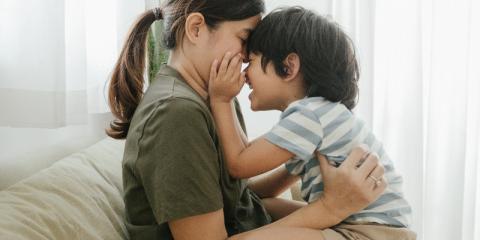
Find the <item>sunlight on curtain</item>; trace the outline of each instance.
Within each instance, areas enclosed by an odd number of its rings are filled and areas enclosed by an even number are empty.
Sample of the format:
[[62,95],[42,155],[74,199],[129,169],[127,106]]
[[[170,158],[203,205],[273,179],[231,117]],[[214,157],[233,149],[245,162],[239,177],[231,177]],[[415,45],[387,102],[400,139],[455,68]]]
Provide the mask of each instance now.
[[116,0],[99,1],[87,0],[27,0],[23,1],[11,0],[0,0],[0,161],[0,165],[17,164],[19,159],[35,159],[39,162],[51,162],[57,159],[37,159],[47,155],[59,158],[89,145],[105,137],[104,129],[112,118],[106,103],[104,89],[127,32],[131,25],[139,14],[145,10],[144,1]]
[[[404,191],[414,210],[413,227],[420,239],[480,239],[480,93],[480,15],[480,2],[473,0],[444,0],[366,1],[344,0],[309,1],[267,0],[268,10],[285,5],[300,5],[331,16],[345,29],[355,42],[361,66],[360,99],[355,112],[367,122],[379,139],[383,141],[389,154],[404,177]],[[247,109],[245,116],[251,135],[259,136],[267,131],[278,119],[278,112],[254,113]],[[245,110],[250,104],[246,98],[248,90],[244,89],[240,99]]]
[[414,207],[414,225],[421,239],[479,239],[478,230],[479,220],[477,210],[480,206],[478,195],[478,185],[479,137],[480,103],[478,95],[480,77],[478,73],[480,51],[474,42],[478,43],[479,13],[478,3],[468,0],[456,1],[438,0],[410,1],[391,2],[376,1],[374,63],[375,68],[373,97],[374,107],[374,131],[379,134],[404,174],[406,191]]
[[127,1],[107,0],[103,1],[59,0],[48,0],[44,1],[32,0],[24,1],[6,0],[0,2],[0,30],[2,34],[0,41],[0,106],[1,111],[0,126],[44,128],[56,128],[71,125],[88,124],[89,115],[109,112],[106,100],[105,86],[129,27],[144,9],[145,5],[143,1]]

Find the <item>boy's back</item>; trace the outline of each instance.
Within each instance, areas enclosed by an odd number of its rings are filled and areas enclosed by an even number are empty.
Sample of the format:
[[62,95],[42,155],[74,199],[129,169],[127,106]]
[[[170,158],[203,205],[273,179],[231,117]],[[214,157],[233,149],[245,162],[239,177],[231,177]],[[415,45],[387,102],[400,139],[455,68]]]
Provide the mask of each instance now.
[[371,151],[378,153],[381,161],[385,168],[385,177],[388,183],[388,187],[378,200],[360,212],[349,217],[345,222],[373,222],[401,227],[408,227],[408,219],[411,214],[411,208],[404,198],[402,191],[402,177],[395,170],[392,162],[386,153],[382,145],[360,119],[356,118],[354,114],[341,103],[333,103],[321,97],[311,97],[302,99],[292,103],[288,107],[282,114],[280,121],[265,137],[270,142],[297,155],[286,163],[286,167],[291,174],[300,176],[302,180],[302,196],[306,202],[313,202],[319,197],[323,190],[323,185],[320,173],[319,165],[314,153],[318,151],[324,155],[334,164],[339,165],[348,155],[354,147],[360,144],[365,144],[369,146]]

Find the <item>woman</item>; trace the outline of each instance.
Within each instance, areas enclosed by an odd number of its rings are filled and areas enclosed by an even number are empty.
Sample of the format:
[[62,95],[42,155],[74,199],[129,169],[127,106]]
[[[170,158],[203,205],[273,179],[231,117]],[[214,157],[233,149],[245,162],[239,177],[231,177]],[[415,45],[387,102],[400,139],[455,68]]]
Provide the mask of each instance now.
[[[246,181],[234,179],[228,175],[212,115],[209,110],[207,85],[211,64],[214,59],[220,59],[227,52],[246,54],[245,43],[250,33],[260,20],[264,9],[263,0],[169,0],[163,9],[156,9],[145,12],[132,28],[113,72],[109,90],[110,107],[116,119],[106,131],[109,136],[119,139],[126,138],[123,166],[124,199],[126,207],[126,224],[131,239],[224,239],[235,234],[266,226],[260,233],[269,232],[269,225],[273,233],[283,230],[297,234],[297,238],[310,233],[319,221],[326,227],[335,225],[352,213],[366,206],[379,196],[362,184],[367,181],[355,166],[361,160],[370,165],[370,172],[377,165],[378,159],[374,154],[362,160],[367,150],[358,147],[344,165],[325,178],[325,200],[305,207],[300,204],[295,208],[285,209],[283,222],[277,229],[259,198],[273,198],[285,190],[296,178],[292,177],[278,182],[288,174],[285,169],[279,169],[268,176],[247,185]],[[168,64],[161,69],[156,78],[151,81],[147,91],[143,94],[146,38],[151,23],[162,18],[165,24],[164,46],[171,51]],[[245,129],[238,102],[235,103],[239,126]]]

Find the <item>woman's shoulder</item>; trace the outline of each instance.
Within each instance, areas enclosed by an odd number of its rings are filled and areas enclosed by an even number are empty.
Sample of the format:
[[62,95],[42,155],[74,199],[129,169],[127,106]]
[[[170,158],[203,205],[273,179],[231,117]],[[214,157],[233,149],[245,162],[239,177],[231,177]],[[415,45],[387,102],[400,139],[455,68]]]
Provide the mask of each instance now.
[[208,111],[208,107],[203,99],[184,81],[180,79],[173,76],[163,75],[159,74],[150,84],[147,89],[140,104],[148,104],[152,102],[158,102],[174,100],[179,99],[182,101],[181,99],[189,101],[194,105],[198,105],[204,109]]
[[[154,125],[165,126],[165,122],[169,122],[170,124],[180,125],[184,124],[203,125],[210,125],[213,119],[207,109],[203,105],[192,99],[187,97],[171,96],[171,97],[157,101],[149,108],[145,109],[145,113],[141,114],[145,119],[145,123],[151,126]],[[140,108],[139,111],[143,111]]]
[[179,96],[172,95],[164,97],[157,97],[154,99],[142,102],[135,111],[130,127],[131,128],[127,137],[137,139],[142,137],[147,132],[152,136],[160,132],[171,131],[175,131],[188,125],[200,131],[202,129],[211,129],[214,124],[213,119],[207,107],[204,106],[196,100],[186,96]]

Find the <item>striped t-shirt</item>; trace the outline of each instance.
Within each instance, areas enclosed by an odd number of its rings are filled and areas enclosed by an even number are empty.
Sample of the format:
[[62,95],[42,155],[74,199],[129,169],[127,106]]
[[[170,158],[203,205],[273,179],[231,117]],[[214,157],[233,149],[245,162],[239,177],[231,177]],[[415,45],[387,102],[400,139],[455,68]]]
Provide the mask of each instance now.
[[320,152],[337,165],[346,159],[353,147],[363,143],[369,146],[371,151],[378,153],[381,162],[385,168],[385,176],[388,183],[388,187],[379,199],[361,211],[350,216],[344,222],[371,222],[402,227],[408,227],[408,223],[411,216],[411,207],[404,198],[402,191],[402,177],[395,170],[393,164],[381,144],[366,126],[364,122],[359,119],[341,103],[331,102],[321,97],[311,97],[292,102],[281,115],[279,123],[273,127],[271,131],[264,135],[268,141],[295,154],[293,158],[287,161],[286,168],[291,174],[300,176],[302,181],[301,192],[303,199],[308,202],[313,202],[319,197],[323,190],[323,185],[318,161],[315,157],[315,150]]

